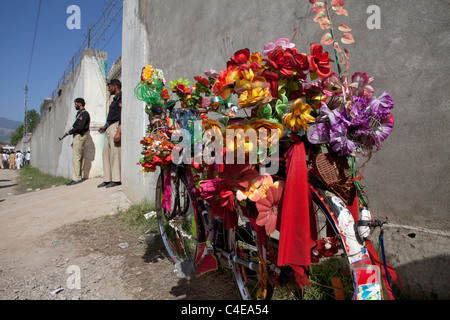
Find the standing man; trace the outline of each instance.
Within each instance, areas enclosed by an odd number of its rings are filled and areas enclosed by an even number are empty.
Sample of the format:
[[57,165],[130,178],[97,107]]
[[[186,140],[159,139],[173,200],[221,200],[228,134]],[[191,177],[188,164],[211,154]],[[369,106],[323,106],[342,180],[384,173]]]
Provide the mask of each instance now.
[[27,151],[26,155],[25,156],[25,165],[30,165],[31,155],[30,156],[30,151]]
[[15,156],[15,152],[13,151],[12,150],[9,156],[9,166],[10,170],[14,170],[16,169]]
[[23,165],[23,155],[19,149],[16,154],[16,165],[17,169],[21,169],[21,168]]
[[107,83],[108,89],[111,95],[115,95],[109,109],[106,125],[99,129],[100,133],[106,133],[105,142],[103,152],[103,160],[104,182],[97,186],[100,188],[103,187],[109,188],[121,185],[121,117],[122,101],[121,82],[117,79],[113,79]]
[[66,134],[73,135],[73,150],[72,154],[73,174],[73,180],[66,185],[70,186],[82,182],[82,177],[84,173],[84,157],[83,153],[87,137],[87,132],[89,131],[90,121],[90,117],[89,113],[85,109],[85,100],[82,98],[78,98],[74,100],[75,106],[76,111],[77,109],[76,119],[71,130],[66,131]]

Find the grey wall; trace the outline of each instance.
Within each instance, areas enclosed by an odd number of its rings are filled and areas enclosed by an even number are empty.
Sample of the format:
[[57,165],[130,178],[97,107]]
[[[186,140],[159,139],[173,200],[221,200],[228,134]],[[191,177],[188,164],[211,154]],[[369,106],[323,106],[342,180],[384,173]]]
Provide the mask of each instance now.
[[105,137],[96,131],[106,122],[106,77],[105,62],[107,58],[107,53],[86,48],[81,57],[80,62],[72,74],[68,76],[65,85],[61,87],[61,94],[53,99],[45,99],[41,121],[35,131],[31,140],[31,162],[32,166],[39,168],[41,172],[68,178],[72,178],[72,150],[70,146],[73,140],[71,135],[60,142],[58,138],[63,136],[65,131],[70,129],[75,121],[76,113],[74,106],[74,99],[80,97],[84,98],[86,102],[86,110],[90,113],[91,123],[85,148],[85,178],[103,176],[102,163],[102,151]]
[[[399,271],[405,283],[415,288],[418,282],[426,292],[433,291],[448,298],[449,268],[449,198],[447,194],[449,183],[449,132],[448,128],[449,116],[449,63],[446,59],[450,48],[450,1],[369,0],[349,0],[345,3],[350,16],[336,18],[352,28],[356,42],[347,47],[350,52],[351,73],[366,72],[375,79],[376,96],[388,90],[396,102],[394,117],[396,121],[393,133],[363,171],[373,213],[377,219],[389,218],[390,225],[386,229],[386,244],[390,260]],[[168,81],[184,76],[190,79],[208,69],[222,70],[235,51],[244,48],[261,52],[265,44],[279,37],[289,37],[302,52],[309,52],[309,43],[318,42],[324,33],[313,20],[314,14],[308,1],[230,0],[225,1],[175,0],[158,1],[146,0],[124,0],[123,52],[122,60],[124,91],[124,113],[123,174],[124,190],[133,201],[153,200],[154,175],[140,173],[137,164],[141,149],[139,142],[145,131],[146,124],[143,104],[135,99],[133,90],[139,80],[141,69],[146,63],[163,70]],[[377,5],[381,10],[381,29],[370,30],[366,24],[371,14],[366,11],[370,5]]]

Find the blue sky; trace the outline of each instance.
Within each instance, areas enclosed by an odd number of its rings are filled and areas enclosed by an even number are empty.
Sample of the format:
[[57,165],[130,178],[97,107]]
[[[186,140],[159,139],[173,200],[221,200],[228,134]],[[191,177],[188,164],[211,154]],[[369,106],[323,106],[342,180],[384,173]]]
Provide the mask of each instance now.
[[[28,83],[28,109],[35,109],[39,112],[40,105],[46,97],[50,97],[74,55],[82,43],[89,29],[101,16],[110,0],[42,0],[38,28]],[[25,112],[24,97],[24,89],[26,85],[37,15],[40,0],[1,0],[0,5],[0,41],[1,45],[0,56],[0,116],[12,120],[23,121]],[[108,52],[108,70],[121,54],[121,42],[122,27],[117,25],[121,22],[121,13],[105,34],[104,39],[96,49],[101,49]],[[67,13],[67,8],[72,5],[77,5],[81,11],[81,29],[75,29],[69,30],[66,23],[71,15]]]

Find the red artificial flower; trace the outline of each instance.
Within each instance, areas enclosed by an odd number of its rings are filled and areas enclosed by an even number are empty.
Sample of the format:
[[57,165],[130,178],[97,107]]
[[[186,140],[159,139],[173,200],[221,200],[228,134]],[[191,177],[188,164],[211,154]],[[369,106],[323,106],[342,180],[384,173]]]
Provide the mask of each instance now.
[[296,70],[296,65],[297,67],[296,61],[293,55],[290,52],[283,50],[282,46],[278,46],[268,54],[268,58],[263,60],[268,62],[275,69],[280,71],[283,76],[287,78],[291,78],[295,75],[294,70]]
[[327,78],[332,74],[332,70],[329,62],[334,61],[329,58],[328,52],[323,52],[323,48],[322,45],[316,44],[311,44],[311,54],[308,58],[309,64],[309,70],[312,72],[317,72],[319,78],[323,80]]
[[161,98],[164,100],[168,100],[170,98],[168,89],[164,89],[161,94]]
[[226,70],[222,70],[213,87],[212,90],[216,95],[221,95],[221,96],[223,100],[227,100],[231,94],[232,89],[231,87],[235,84],[236,78],[238,74],[238,69],[236,66],[230,65]]
[[244,64],[248,62],[250,58],[250,50],[248,49],[243,49],[238,51],[237,51],[227,64],[227,67],[234,66],[238,66]]
[[285,51],[281,46],[277,46],[275,49],[268,53],[268,58],[263,60],[268,62],[275,69],[279,70],[282,75],[287,78],[291,78],[298,75],[301,77],[303,75],[302,71],[308,70],[308,60],[306,55],[299,53],[297,48],[287,48]]
[[269,70],[265,70],[262,75],[270,85],[271,95],[273,97],[278,97],[278,83],[280,79],[280,75],[277,73]]
[[199,83],[205,87],[209,88],[209,81],[207,79],[200,76],[195,76],[194,79]]
[[187,95],[191,94],[191,88],[186,88],[186,86],[182,83],[178,83],[174,89],[174,93],[175,92],[182,95]]

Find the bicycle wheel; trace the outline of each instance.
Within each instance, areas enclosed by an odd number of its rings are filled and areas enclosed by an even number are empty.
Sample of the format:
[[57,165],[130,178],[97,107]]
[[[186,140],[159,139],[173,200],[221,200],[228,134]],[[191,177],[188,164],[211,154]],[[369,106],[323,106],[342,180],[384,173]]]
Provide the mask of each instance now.
[[[175,265],[180,277],[189,276],[193,276],[196,272],[195,259],[197,251],[197,236],[199,232],[196,210],[192,196],[188,190],[186,179],[170,169],[168,169],[159,175],[156,188],[156,202],[157,216],[160,232],[165,246],[170,258]],[[163,208],[163,203],[165,186],[164,184],[167,170],[170,170],[170,185],[171,195],[170,208]]]
[[[280,273],[276,275],[277,281],[272,299],[326,300],[341,299],[350,299],[354,296],[355,285],[351,268],[352,263],[366,258],[364,245],[358,242],[355,232],[353,220],[350,213],[341,199],[333,193],[322,189],[315,189],[311,187],[312,199],[318,238],[317,243],[312,252],[313,261],[307,273],[312,286],[304,286],[302,290],[296,283],[291,267],[282,267]],[[270,246],[277,248],[278,243],[271,238]]]
[[240,213],[239,218],[238,226],[233,230],[229,232],[228,239],[234,258],[231,265],[240,295],[243,300],[262,300],[270,299],[272,295],[273,284],[268,276],[267,264],[259,262],[264,261],[263,248],[258,242],[256,231],[252,227],[249,219]]

